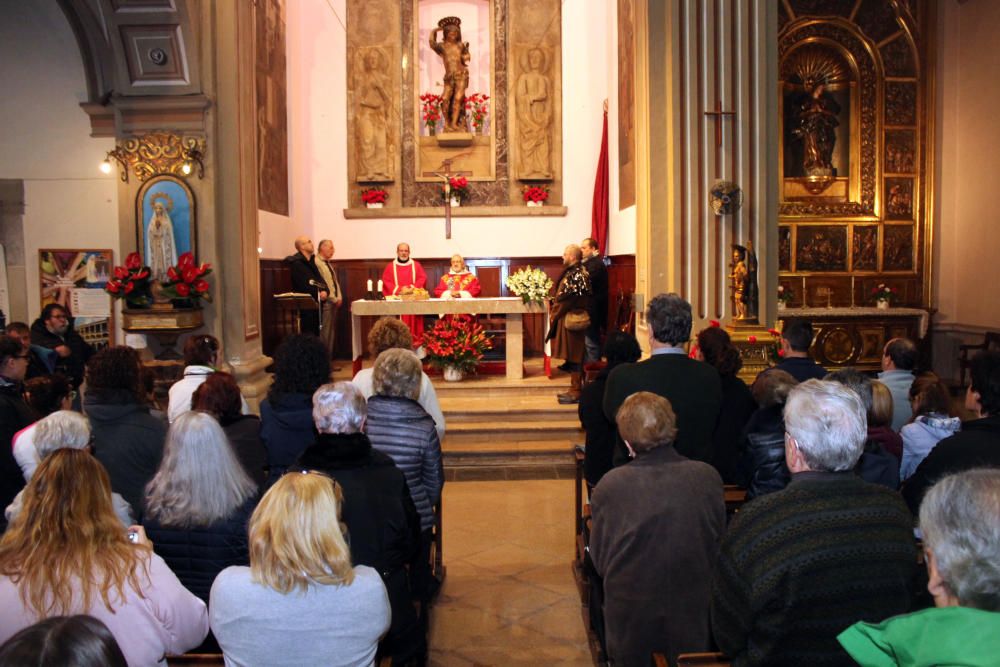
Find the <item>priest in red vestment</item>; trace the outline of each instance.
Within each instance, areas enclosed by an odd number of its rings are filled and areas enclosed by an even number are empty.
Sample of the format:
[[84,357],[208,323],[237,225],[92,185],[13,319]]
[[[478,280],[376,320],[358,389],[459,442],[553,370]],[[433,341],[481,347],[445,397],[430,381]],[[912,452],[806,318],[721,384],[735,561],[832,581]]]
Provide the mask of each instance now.
[[449,299],[478,297],[481,291],[481,287],[477,277],[468,270],[461,255],[456,254],[451,257],[451,265],[449,273],[442,276],[440,282],[434,290],[434,297]]
[[[419,262],[410,258],[410,246],[406,243],[400,243],[397,247],[397,258],[386,266],[382,278],[384,296],[391,296],[398,295],[413,288],[425,288],[427,280],[425,272]],[[424,329],[422,316],[416,315],[405,315],[400,318],[410,328],[413,339],[413,345],[418,348],[421,343]]]

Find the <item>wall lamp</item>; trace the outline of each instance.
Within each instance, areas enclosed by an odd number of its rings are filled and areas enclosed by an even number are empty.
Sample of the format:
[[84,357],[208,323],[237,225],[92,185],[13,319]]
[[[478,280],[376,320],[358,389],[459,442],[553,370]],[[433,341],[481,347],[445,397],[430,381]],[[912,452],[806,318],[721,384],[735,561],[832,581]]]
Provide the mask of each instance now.
[[204,162],[204,157],[201,151],[195,147],[188,147],[183,149],[183,154],[184,162],[181,167],[181,171],[185,176],[190,175],[197,165],[197,175],[199,179],[203,179],[205,171]]
[[113,167],[111,161],[113,159],[118,163],[120,170],[120,178],[123,182],[128,183],[128,165],[125,157],[125,153],[120,147],[116,146],[113,150],[107,152],[105,159],[100,163],[99,167],[102,173],[107,174],[112,173]]

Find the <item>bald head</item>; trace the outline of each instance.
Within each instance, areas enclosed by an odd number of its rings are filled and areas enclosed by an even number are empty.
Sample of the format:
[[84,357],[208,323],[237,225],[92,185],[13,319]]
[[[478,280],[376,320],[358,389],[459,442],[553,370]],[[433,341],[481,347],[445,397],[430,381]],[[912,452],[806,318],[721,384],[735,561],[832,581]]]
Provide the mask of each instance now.
[[582,252],[580,247],[574,244],[570,244],[564,249],[563,257],[564,265],[570,265],[582,261]]
[[312,241],[308,237],[300,236],[295,239],[294,246],[297,252],[301,253],[308,259],[314,253],[314,249]]

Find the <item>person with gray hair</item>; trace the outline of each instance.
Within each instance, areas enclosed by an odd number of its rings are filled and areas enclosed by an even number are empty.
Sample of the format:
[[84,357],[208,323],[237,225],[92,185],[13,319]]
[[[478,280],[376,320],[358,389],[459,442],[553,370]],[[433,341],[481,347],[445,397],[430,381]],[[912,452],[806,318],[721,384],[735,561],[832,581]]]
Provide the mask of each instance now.
[[218,422],[206,413],[190,411],[179,415],[168,431],[163,459],[156,474],[146,487],[145,504],[142,523],[157,553],[164,559],[188,590],[207,603],[214,578],[226,567],[248,563],[247,523],[259,499],[258,489],[239,461]]
[[920,507],[919,525],[923,534],[925,557],[928,569],[928,588],[936,607],[888,619],[880,624],[858,622],[840,634],[837,639],[857,663],[863,665],[993,665],[1000,654],[1000,504],[1000,469],[978,468],[944,477],[931,488]]
[[[690,304],[676,293],[656,295],[648,304],[646,315],[649,332],[650,358],[641,362],[621,365],[609,374],[603,404],[605,415],[614,423],[619,408],[628,396],[640,391],[649,391],[665,398],[670,402],[677,417],[678,434],[674,446],[680,454],[692,459],[712,463],[714,455],[713,436],[722,404],[722,384],[718,371],[707,363],[689,358],[685,347],[691,338],[692,316]],[[615,463],[624,461],[620,447]]]
[[872,380],[856,369],[848,367],[828,373],[823,379],[839,383],[850,389],[858,396],[865,411],[866,437],[861,455],[856,466],[856,472],[864,480],[895,490],[899,488],[899,475],[900,463],[899,458],[886,449],[881,440],[886,434],[880,432],[878,428],[868,421],[872,413],[874,397]]
[[888,617],[909,610],[916,555],[912,516],[896,493],[858,478],[853,470],[867,439],[866,412],[857,394],[836,382],[809,380],[792,388],[785,406],[785,457],[792,479],[785,489],[756,498],[736,514],[721,544],[713,585],[712,628],[718,647],[737,665],[792,664],[843,664],[843,655],[835,637],[854,622]]
[[[90,424],[86,417],[77,412],[69,410],[58,410],[35,423],[32,448],[36,454],[34,465],[24,471],[26,481],[30,481],[39,463],[52,453],[60,449],[89,449],[91,441],[91,431]],[[135,522],[132,506],[120,494],[112,492],[113,510],[125,527],[132,526]],[[23,489],[5,509],[5,517],[9,523],[18,515],[22,507],[24,490]]]
[[433,539],[432,530],[435,522],[434,507],[440,499],[444,480],[441,447],[432,419],[416,400],[419,392],[421,367],[420,362],[411,351],[391,348],[381,353],[376,360],[373,375],[374,395],[369,399],[366,431],[373,447],[391,457],[404,474],[419,515],[421,528],[420,551],[410,572],[415,595],[427,599],[435,588],[430,568],[430,550]]
[[[423,654],[426,642],[413,608],[405,567],[415,557],[419,540],[420,520],[404,475],[388,455],[374,448],[364,431],[368,411],[366,401],[360,390],[351,381],[324,384],[313,394],[313,414],[318,434],[314,443],[308,446],[291,468],[320,471],[335,479],[344,491],[341,521],[346,525],[352,562],[356,565],[367,565],[382,573],[392,609],[392,623],[383,645],[384,652],[402,665],[410,657]],[[399,350],[407,355],[414,356],[408,350]]]

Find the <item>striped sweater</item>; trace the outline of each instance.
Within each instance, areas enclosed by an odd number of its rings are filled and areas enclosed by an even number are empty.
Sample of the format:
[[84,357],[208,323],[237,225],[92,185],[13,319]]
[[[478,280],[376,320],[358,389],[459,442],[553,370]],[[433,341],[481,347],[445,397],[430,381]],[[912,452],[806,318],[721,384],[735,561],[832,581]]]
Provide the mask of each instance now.
[[392,458],[405,477],[414,503],[420,516],[421,531],[429,530],[434,524],[433,506],[440,498],[444,481],[441,448],[434,421],[416,401],[406,398],[379,396],[372,396],[368,401],[368,412],[365,430],[373,447]]
[[722,544],[713,587],[712,628],[719,648],[733,659],[734,667],[750,665],[854,665],[838,644],[835,636],[857,621],[875,622],[908,611],[916,559],[912,517],[896,492],[860,480],[851,473],[808,472],[795,474],[787,489],[760,497],[745,506],[732,522]]

